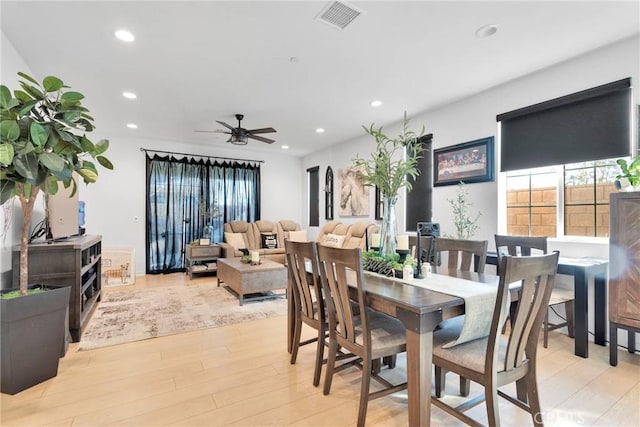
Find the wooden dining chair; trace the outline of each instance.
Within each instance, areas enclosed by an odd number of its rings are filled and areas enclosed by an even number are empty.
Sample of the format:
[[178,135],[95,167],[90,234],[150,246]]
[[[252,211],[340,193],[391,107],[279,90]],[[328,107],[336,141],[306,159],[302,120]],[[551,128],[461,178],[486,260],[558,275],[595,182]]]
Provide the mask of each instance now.
[[[285,253],[289,276],[292,283],[292,292],[294,300],[294,330],[290,363],[295,365],[299,347],[313,342],[317,342],[313,381],[314,387],[319,385],[326,341],[326,336],[328,332],[328,321],[326,317],[325,304],[320,277],[317,250],[314,242],[296,242],[285,240]],[[315,338],[300,342],[303,323],[316,330],[318,334]]]
[[[326,301],[329,320],[329,347],[325,381],[323,392],[326,396],[330,392],[333,376],[336,369],[336,358],[338,347],[361,359],[362,376],[357,425],[364,426],[369,401],[407,388],[407,383],[393,385],[376,373],[372,373],[372,360],[394,355],[406,351],[405,328],[399,320],[368,308],[366,300],[366,285],[362,263],[362,248],[347,249],[335,248],[319,245],[318,250],[321,278]],[[381,390],[370,393],[370,381],[372,377],[385,387]],[[355,313],[350,298],[356,299],[359,313]],[[354,286],[355,296],[350,295],[350,285]]]
[[[482,241],[458,239],[443,238],[437,237],[434,243],[434,250],[439,258],[442,252],[447,252],[447,268],[455,270],[468,271],[474,270],[479,273],[484,273],[488,244],[487,240]],[[437,397],[441,397],[446,387],[446,372],[436,365],[434,375],[435,393]],[[463,377],[460,377],[460,394],[466,397],[469,393],[470,382]],[[474,259],[477,259],[477,264],[474,268]],[[436,266],[436,272],[438,267]]]
[[[524,255],[527,256],[532,254],[532,250],[537,250],[543,253],[547,253],[547,236],[517,236],[495,235],[495,241],[498,259],[498,266],[501,257],[505,254],[516,256]],[[573,308],[575,295],[573,290],[565,289],[556,287],[552,291],[549,303],[549,307],[561,304],[564,304],[566,317],[566,321],[555,324],[549,324],[549,313],[547,309],[543,325],[543,344],[544,348],[548,348],[548,332],[560,328],[567,326],[568,336],[574,338],[574,331]]]
[[[447,252],[448,257],[447,266],[450,269],[466,271],[474,271],[479,273],[483,273],[485,268],[488,245],[488,241],[484,240],[483,241],[445,238],[435,238],[434,249],[436,253]],[[477,257],[477,266],[474,267],[474,261]]]
[[[559,256],[558,251],[547,255],[514,257],[509,255],[502,257],[500,263],[501,275],[489,333],[488,337],[445,348],[445,345],[456,339],[462,327],[462,318],[457,318],[441,329],[434,332],[433,363],[445,370],[454,372],[483,386],[484,393],[455,407],[450,406],[440,399],[433,399],[431,403],[469,425],[480,425],[477,421],[463,413],[485,400],[489,426],[496,426],[500,424],[497,397],[502,397],[531,414],[534,425],[539,426],[543,425],[536,375],[536,355],[539,333],[553,286]],[[509,293],[509,283],[521,282],[521,296],[518,308],[512,321],[513,325],[504,336],[501,331],[508,311]],[[515,382],[517,393],[516,398],[508,395],[497,388]]]

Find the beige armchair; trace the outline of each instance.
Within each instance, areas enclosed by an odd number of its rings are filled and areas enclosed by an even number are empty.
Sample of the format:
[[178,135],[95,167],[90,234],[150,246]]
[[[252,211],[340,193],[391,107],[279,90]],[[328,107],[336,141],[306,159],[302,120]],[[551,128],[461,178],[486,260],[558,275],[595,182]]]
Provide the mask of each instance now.
[[[227,258],[240,257],[243,255],[240,249],[245,248],[250,250],[257,249],[254,245],[255,240],[254,233],[254,229],[252,224],[244,221],[234,221],[224,224],[224,242],[220,244],[222,252],[222,257]],[[235,241],[238,236],[231,236],[227,233],[231,233],[239,236],[241,240]]]
[[301,229],[299,224],[291,220],[281,220],[276,223],[278,235],[278,246],[284,248],[285,244],[284,241],[289,238],[289,233],[292,231],[300,231]]
[[377,224],[364,222],[357,222],[352,224],[349,229],[344,243],[342,247],[351,249],[356,248],[361,248],[365,252],[368,248],[368,244],[371,238],[371,234],[378,228]]
[[[367,242],[371,235],[379,227],[374,223],[370,223],[363,221],[352,223],[342,223],[338,221],[328,221],[318,234],[317,241],[321,245],[326,243],[327,236],[330,235],[343,241],[339,246],[341,248],[359,248],[366,250]],[[332,242],[336,244],[340,242]]]

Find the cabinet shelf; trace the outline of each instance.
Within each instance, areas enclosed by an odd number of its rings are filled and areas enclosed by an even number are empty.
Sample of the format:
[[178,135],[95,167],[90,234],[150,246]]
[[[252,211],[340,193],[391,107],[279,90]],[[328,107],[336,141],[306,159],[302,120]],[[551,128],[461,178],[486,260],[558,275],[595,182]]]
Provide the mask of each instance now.
[[[29,282],[46,284],[57,287],[70,286],[71,290],[69,305],[69,328],[71,336],[74,342],[79,341],[87,320],[101,298],[101,236],[84,236],[51,243],[35,243],[29,245]],[[19,248],[14,248],[12,252],[13,283],[19,283]],[[90,287],[92,290],[91,297],[86,298],[85,293]]]
[[87,289],[94,283],[97,277],[97,275],[98,274],[94,273],[82,284],[81,293],[82,294],[84,294]]
[[81,267],[81,274],[83,275],[92,268],[95,264],[101,260],[101,255],[97,255],[94,259],[87,264]]

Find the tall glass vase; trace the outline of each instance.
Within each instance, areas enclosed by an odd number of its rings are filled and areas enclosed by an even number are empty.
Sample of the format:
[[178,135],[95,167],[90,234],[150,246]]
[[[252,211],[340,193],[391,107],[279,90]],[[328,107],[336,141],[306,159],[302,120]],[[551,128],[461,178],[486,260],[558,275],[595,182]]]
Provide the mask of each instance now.
[[382,196],[383,210],[383,215],[382,224],[380,232],[380,242],[379,255],[391,255],[396,253],[397,245],[396,209],[397,196],[391,197]]

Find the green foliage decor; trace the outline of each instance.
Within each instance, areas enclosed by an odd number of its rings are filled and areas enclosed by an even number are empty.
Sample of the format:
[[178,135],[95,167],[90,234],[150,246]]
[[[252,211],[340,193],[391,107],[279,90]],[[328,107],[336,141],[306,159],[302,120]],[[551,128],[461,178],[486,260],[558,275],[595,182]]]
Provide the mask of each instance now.
[[23,214],[20,249],[20,294],[26,294],[28,273],[27,257],[29,229],[35,201],[40,191],[52,195],[57,193],[60,182],[67,188],[72,185],[72,196],[78,188],[73,175],[77,173],[87,184],[97,182],[98,174],[95,162],[108,169],[113,169],[113,165],[103,154],[109,147],[108,140],[101,140],[94,144],[85,134],[94,130],[93,119],[89,114],[89,110],[82,105],[83,94],[70,90],[59,77],[46,76],[41,83],[25,73],[19,72],[19,87],[13,93],[4,85],[0,85],[0,150],[1,180],[0,205],[16,197],[19,199]]
[[363,268],[366,270],[389,276],[400,275],[402,270],[406,265],[410,265],[415,269],[417,265],[417,260],[410,255],[407,255],[403,263],[400,262],[400,255],[396,253],[386,255],[384,254],[380,254],[376,251],[370,250],[362,253]]
[[[408,129],[409,120],[405,111],[403,119],[403,130],[394,140],[383,132],[383,127],[375,128],[373,123],[369,128],[363,126],[364,130],[376,140],[376,149],[367,160],[358,156],[353,160],[353,165],[360,170],[359,175],[362,181],[366,185],[378,187],[383,197],[392,198],[397,197],[399,190],[404,187],[411,191],[411,184],[406,177],[418,178],[420,172],[417,166],[423,146],[419,139],[424,135],[424,126],[419,134]],[[406,149],[406,158],[402,155]]]
[[640,156],[638,156],[628,164],[625,159],[618,159],[616,162],[620,168],[622,173],[616,176],[616,179],[621,180],[619,179],[625,178],[629,181],[630,185],[636,189],[640,188]]
[[461,181],[457,186],[456,197],[453,199],[447,199],[453,211],[454,217],[454,223],[456,230],[456,234],[453,236],[447,235],[447,237],[462,239],[469,239],[474,236],[479,227],[477,223],[481,215],[480,211],[474,216],[468,212],[471,207],[471,204],[468,199],[468,192]]

